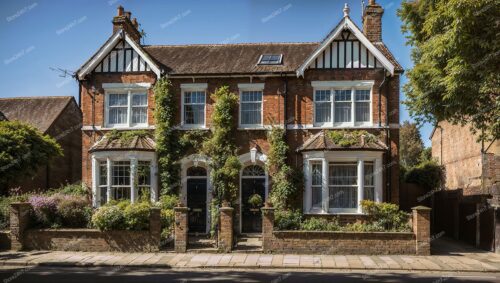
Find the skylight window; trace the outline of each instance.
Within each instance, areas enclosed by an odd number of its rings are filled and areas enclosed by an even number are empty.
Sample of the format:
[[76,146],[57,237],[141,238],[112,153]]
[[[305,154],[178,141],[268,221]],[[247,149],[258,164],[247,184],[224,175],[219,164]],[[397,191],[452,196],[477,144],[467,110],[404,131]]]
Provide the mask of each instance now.
[[260,65],[275,65],[282,64],[282,59],[283,55],[281,54],[263,54],[265,55],[261,55],[261,56],[258,63]]

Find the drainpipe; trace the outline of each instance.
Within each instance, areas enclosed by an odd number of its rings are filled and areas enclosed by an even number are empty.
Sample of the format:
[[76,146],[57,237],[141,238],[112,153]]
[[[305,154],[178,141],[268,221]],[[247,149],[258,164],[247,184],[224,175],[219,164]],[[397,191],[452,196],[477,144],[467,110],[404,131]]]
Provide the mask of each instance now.
[[382,82],[381,83],[378,88],[378,97],[379,95],[378,104],[378,123],[379,129],[381,126],[381,92],[382,88],[386,81],[385,70],[382,72],[384,73],[384,77]]
[[[391,143],[390,137],[389,108],[389,98],[386,91],[386,145],[388,145],[386,160],[387,158],[386,163],[387,168],[386,173],[387,185],[386,190],[387,188],[387,201],[390,201],[392,197],[392,182],[391,178],[392,172],[391,167],[393,166],[387,166],[390,164],[392,160]],[[386,76],[384,71],[384,80],[382,84],[380,85],[379,94],[381,98],[382,85],[386,80],[387,77],[389,81],[391,79]],[[381,101],[379,98],[379,102],[381,106]],[[380,120],[379,118],[379,124],[380,122],[381,118]],[[379,110],[380,112],[380,107]]]

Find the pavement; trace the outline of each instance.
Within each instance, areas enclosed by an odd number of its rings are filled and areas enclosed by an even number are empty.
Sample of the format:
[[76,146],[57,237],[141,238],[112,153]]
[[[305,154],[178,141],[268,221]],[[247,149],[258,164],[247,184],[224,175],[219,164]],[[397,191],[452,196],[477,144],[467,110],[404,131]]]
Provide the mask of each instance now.
[[440,248],[433,248],[433,255],[429,256],[395,255],[310,255],[276,254],[234,253],[221,254],[207,253],[176,253],[170,252],[148,253],[87,252],[42,251],[0,252],[0,265],[17,267],[36,266],[93,267],[138,267],[182,269],[193,269],[197,268],[214,269],[269,269],[292,270],[302,269],[323,270],[356,270],[401,271],[452,272],[485,272],[496,273],[500,272],[500,255],[471,248],[465,248],[457,243],[444,240],[435,240],[432,245]]

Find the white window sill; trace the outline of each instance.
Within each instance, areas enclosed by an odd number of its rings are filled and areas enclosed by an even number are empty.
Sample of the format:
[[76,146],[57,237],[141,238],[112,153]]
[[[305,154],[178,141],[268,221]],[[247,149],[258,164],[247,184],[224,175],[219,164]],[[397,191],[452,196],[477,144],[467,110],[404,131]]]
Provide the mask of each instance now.
[[155,126],[154,125],[134,126],[131,127],[127,126],[119,126],[121,127],[115,126],[112,127],[108,126],[103,126],[105,127],[99,126],[95,126],[87,125],[80,128],[84,131],[89,130],[115,130],[113,129],[120,130],[150,130],[155,129]]
[[[345,123],[341,124],[314,124],[310,126],[313,126],[308,128],[328,129],[342,129],[361,128],[379,128],[378,126],[376,127],[371,123],[365,123],[361,124],[357,123],[356,124],[348,123],[350,124]],[[306,127],[308,126],[307,124]]]
[[264,130],[268,128],[268,127],[261,125],[240,125],[238,128],[238,130]]
[[205,127],[207,126],[197,125],[181,125],[179,128],[179,130],[208,130],[209,128]]
[[344,211],[346,212],[339,211],[337,212],[331,212],[333,211],[326,212],[322,210],[310,210],[309,212],[305,212],[304,215],[366,215],[365,213],[353,212]]

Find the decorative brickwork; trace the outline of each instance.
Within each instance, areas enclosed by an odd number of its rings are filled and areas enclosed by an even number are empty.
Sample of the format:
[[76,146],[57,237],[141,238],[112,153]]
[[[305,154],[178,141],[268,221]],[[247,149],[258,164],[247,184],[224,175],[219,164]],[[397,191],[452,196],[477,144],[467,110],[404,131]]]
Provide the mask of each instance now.
[[186,252],[187,248],[188,240],[188,207],[174,207],[175,215],[175,232],[174,248],[176,252],[182,253]]
[[431,209],[427,207],[421,206],[416,207],[412,208],[413,212],[413,218],[412,220],[413,228],[416,238],[416,255],[430,255],[430,215]]
[[219,209],[220,213],[220,229],[218,237],[218,247],[221,252],[231,252],[233,244],[233,214],[234,208],[230,207],[222,207]]

